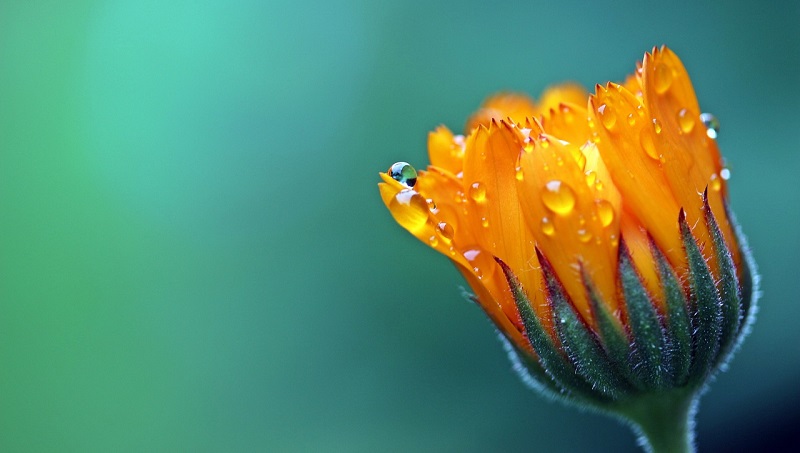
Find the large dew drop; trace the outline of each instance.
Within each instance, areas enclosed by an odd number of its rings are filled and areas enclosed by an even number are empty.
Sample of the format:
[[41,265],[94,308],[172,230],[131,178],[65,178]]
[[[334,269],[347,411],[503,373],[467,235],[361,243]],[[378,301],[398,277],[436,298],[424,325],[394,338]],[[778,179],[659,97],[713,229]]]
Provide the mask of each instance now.
[[550,180],[545,186],[541,195],[542,201],[549,210],[561,215],[566,215],[570,213],[575,205],[576,199],[574,191],[564,182],[557,180]]
[[388,173],[392,178],[409,188],[413,188],[416,183],[418,175],[414,167],[406,162],[397,162],[389,168]]
[[471,265],[475,274],[479,279],[483,279],[484,276],[491,275],[491,271],[496,264],[491,254],[478,247],[470,247],[465,249],[462,253],[464,257]]
[[397,222],[412,233],[417,235],[425,226],[429,216],[429,209],[425,198],[415,191],[410,189],[406,189],[396,194],[392,200],[389,207],[390,211]]
[[597,213],[603,227],[608,227],[613,222],[615,215],[614,209],[612,205],[609,201],[605,200],[597,200]]
[[617,120],[616,115],[610,107],[606,104],[602,104],[597,110],[600,115],[601,122],[606,129],[610,131],[614,129]]
[[720,128],[720,124],[717,118],[713,114],[709,113],[702,113],[700,116],[700,120],[706,128],[706,133],[708,137],[715,140],[718,136]]
[[659,94],[663,94],[669,89],[672,84],[673,80],[672,68],[665,64],[659,64],[655,69],[654,74],[655,78],[654,85],[655,91]]
[[679,126],[682,132],[686,134],[691,132],[695,125],[695,118],[688,110],[684,108],[678,112],[678,120]]

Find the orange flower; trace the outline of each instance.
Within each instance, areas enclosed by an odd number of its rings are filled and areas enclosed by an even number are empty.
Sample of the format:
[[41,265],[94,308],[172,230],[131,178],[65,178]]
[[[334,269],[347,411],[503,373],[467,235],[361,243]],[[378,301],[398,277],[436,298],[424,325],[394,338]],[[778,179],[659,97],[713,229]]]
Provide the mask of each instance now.
[[705,380],[725,362],[752,318],[754,298],[753,264],[727,209],[727,182],[729,175],[717,147],[718,122],[700,109],[686,70],[674,53],[665,47],[649,52],[623,84],[596,85],[593,95],[572,84],[547,89],[538,104],[523,95],[504,94],[493,97],[468,121],[466,135],[455,135],[443,125],[429,134],[430,167],[418,173],[403,161],[381,174],[380,193],[395,220],[412,234],[452,260],[475,292],[474,298],[511,344],[522,367],[546,390],[621,413],[653,394],[671,389],[695,397]]

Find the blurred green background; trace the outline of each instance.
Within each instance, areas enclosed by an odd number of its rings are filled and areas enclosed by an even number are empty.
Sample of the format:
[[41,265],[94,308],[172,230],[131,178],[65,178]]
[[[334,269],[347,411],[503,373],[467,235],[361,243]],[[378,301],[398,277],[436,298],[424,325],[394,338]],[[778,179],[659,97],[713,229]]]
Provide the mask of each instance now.
[[721,374],[701,404],[698,441],[705,452],[778,444],[800,423],[800,357],[797,261],[800,251],[800,162],[797,106],[800,99],[800,2],[600,3],[563,1],[513,3],[400,1],[91,1],[7,1],[0,2],[0,450],[9,451],[635,451],[633,434],[617,422],[541,400],[517,380],[483,312],[460,299],[461,279],[449,263],[398,227],[379,201],[376,175],[398,159],[425,166],[427,132],[442,122],[457,131],[485,96],[504,88],[539,94],[548,84],[571,79],[586,85],[623,78],[652,45],[669,44],[687,65],[704,110],[714,112],[723,123],[719,142],[732,170],[731,203],[750,240],[764,280],[759,322],[727,373]]

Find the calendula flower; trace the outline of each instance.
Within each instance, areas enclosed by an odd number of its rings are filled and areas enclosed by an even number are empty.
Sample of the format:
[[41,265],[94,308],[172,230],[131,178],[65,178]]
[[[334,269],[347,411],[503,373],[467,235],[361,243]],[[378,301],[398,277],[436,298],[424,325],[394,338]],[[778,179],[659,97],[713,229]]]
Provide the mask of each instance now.
[[596,86],[593,95],[572,84],[548,89],[538,103],[523,95],[503,94],[491,98],[469,119],[464,137],[441,126],[428,135],[430,166],[422,172],[401,161],[381,175],[380,194],[398,224],[454,262],[475,294],[471,297],[495,323],[525,381],[543,393],[629,420],[641,435],[643,447],[657,451],[692,450],[692,419],[698,397],[710,377],[723,366],[746,332],[755,311],[755,275],[753,262],[727,204],[729,173],[717,149],[718,122],[711,114],[702,113],[684,66],[674,53],[664,47],[652,50],[624,82]]

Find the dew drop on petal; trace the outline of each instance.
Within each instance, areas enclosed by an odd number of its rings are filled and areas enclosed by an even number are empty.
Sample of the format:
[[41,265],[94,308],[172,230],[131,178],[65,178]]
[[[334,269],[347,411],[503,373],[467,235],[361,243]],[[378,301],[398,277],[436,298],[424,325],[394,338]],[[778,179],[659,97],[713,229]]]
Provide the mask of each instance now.
[[686,134],[690,133],[693,129],[695,125],[695,117],[686,109],[684,108],[678,111],[678,123],[680,128],[682,132]]
[[597,203],[597,210],[598,216],[603,227],[607,227],[613,222],[615,215],[614,209],[612,205],[609,201],[605,200],[598,200]]
[[493,267],[495,263],[494,259],[490,254],[478,247],[470,247],[464,250],[462,254],[472,267],[475,274],[481,280]]
[[580,242],[585,243],[589,241],[592,237],[592,234],[585,228],[579,228],[577,231],[578,238]]
[[452,240],[455,232],[453,226],[446,222],[441,222],[437,225],[437,229],[440,236],[445,242],[449,244]]
[[523,181],[524,177],[522,167],[518,166],[517,166],[515,170],[515,176],[517,181]]
[[720,177],[724,180],[729,180],[731,175],[730,172],[731,171],[727,168],[723,168],[720,172]]
[[397,222],[412,233],[416,234],[425,226],[429,216],[429,210],[427,202],[420,194],[413,190],[409,189],[405,189],[396,194],[390,203],[389,209]]
[[709,187],[715,192],[720,190],[721,188],[721,181],[717,174],[716,173],[711,175],[710,180]]
[[557,214],[564,215],[569,214],[572,210],[575,204],[576,200],[574,191],[564,182],[557,180],[550,180],[545,186],[541,194],[542,200],[546,207]]
[[634,126],[636,122],[636,116],[632,113],[631,113],[627,115],[627,121],[630,126]]
[[617,120],[616,115],[610,107],[606,104],[601,104],[597,110],[600,115],[601,122],[606,129],[610,131],[614,129]]
[[437,236],[435,235],[433,235],[429,237],[429,243],[431,247],[435,247],[437,246],[439,242]]
[[597,179],[597,173],[594,171],[590,170],[585,173],[587,186],[591,186],[594,185]]
[[555,229],[554,225],[551,220],[546,217],[543,217],[541,221],[541,229],[544,234],[551,237],[555,234]]
[[641,130],[640,135],[640,144],[648,156],[654,159],[659,159],[658,153],[657,153],[653,139],[652,134],[646,128]]
[[469,187],[469,192],[470,198],[477,203],[482,204],[486,201],[486,190],[485,185],[480,182],[475,182]]
[[660,64],[656,66],[654,73],[655,78],[654,82],[654,86],[656,93],[661,94],[665,93],[669,89],[672,84],[673,80],[672,68],[665,64]]
[[718,138],[720,128],[720,124],[717,118],[713,114],[709,113],[702,113],[700,116],[700,120],[703,124],[706,129],[706,133],[709,138],[714,139]]
[[487,228],[489,227],[489,222],[488,218],[484,217],[481,218],[481,223],[482,227]]
[[388,173],[392,178],[409,188],[413,188],[416,183],[418,175],[414,167],[406,162],[397,162],[389,168]]
[[653,128],[656,134],[660,134],[662,131],[662,126],[659,120],[655,118],[652,119],[653,127]]
[[436,213],[438,210],[437,206],[434,200],[430,198],[429,197],[426,201],[431,212]]

